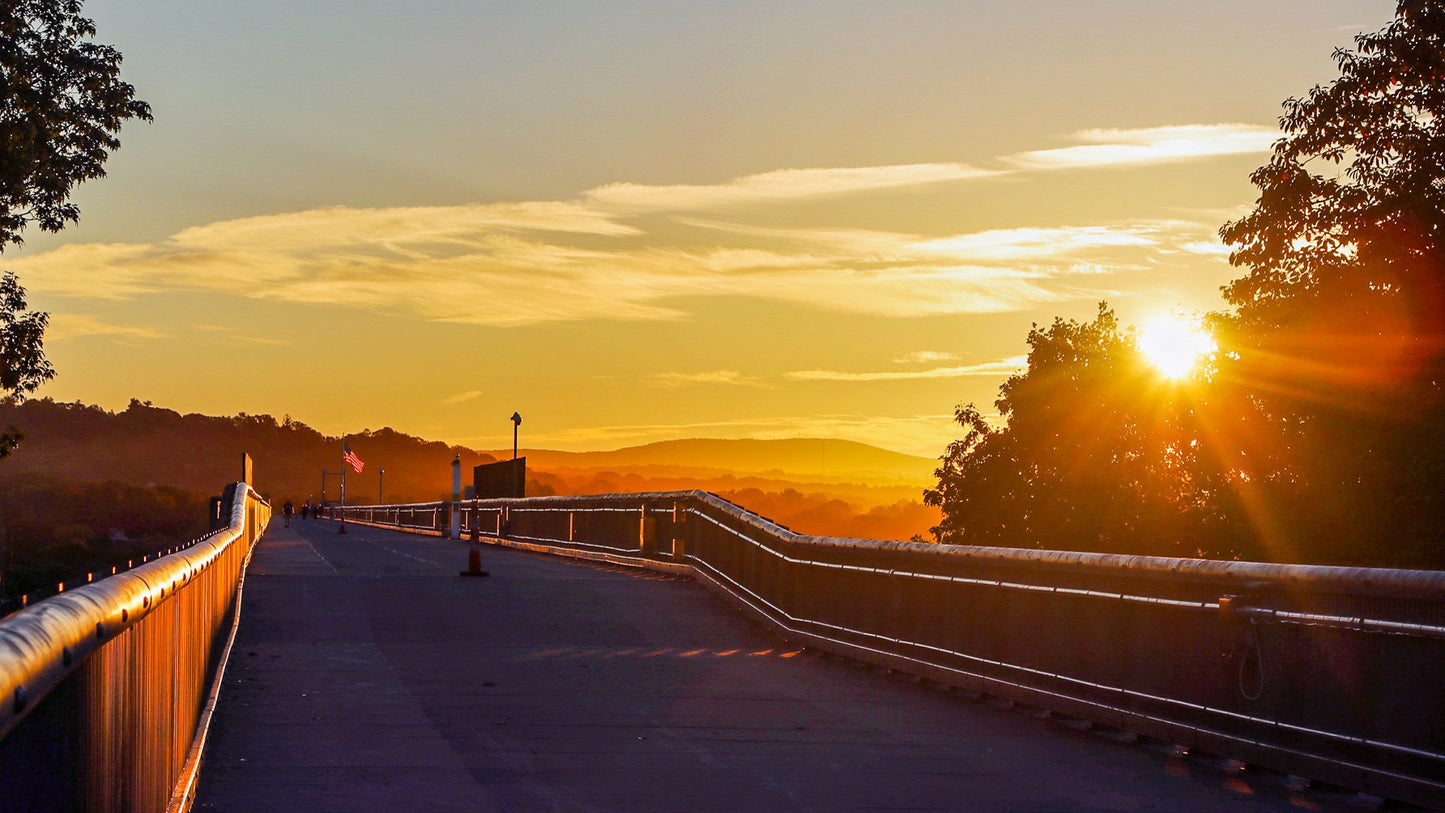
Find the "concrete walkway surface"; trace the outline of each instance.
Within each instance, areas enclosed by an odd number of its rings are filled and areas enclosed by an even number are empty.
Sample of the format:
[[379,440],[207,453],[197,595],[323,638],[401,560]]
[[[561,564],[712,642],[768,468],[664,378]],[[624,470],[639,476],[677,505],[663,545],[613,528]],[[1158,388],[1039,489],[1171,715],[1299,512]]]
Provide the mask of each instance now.
[[350,525],[343,536],[330,521],[275,521],[255,552],[244,590],[241,624],[201,773],[197,811],[818,810],[1141,811],[1361,810],[1349,797],[1292,792],[1284,778],[1237,773],[1208,760],[1170,756],[1163,748],[1126,744],[882,672],[788,646],[689,579],[488,547],[482,551],[489,579],[460,578],[468,554],[464,543]]

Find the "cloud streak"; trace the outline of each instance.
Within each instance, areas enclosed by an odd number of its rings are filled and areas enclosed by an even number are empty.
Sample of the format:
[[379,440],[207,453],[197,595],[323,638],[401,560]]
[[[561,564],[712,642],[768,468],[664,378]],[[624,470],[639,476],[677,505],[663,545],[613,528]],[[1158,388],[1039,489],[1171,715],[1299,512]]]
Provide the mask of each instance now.
[[[272,301],[354,308],[437,321],[502,327],[579,320],[668,320],[684,318],[695,299],[724,296],[776,301],[836,312],[894,317],[1010,312],[1108,294],[1098,280],[1112,273],[1143,267],[1150,252],[1195,251],[1213,229],[1182,221],[1025,227],[936,235],[837,227],[765,227],[702,212],[959,181],[993,174],[961,164],[914,164],[877,167],[779,170],[710,185],[653,186],[619,183],[590,190],[580,199],[440,207],[326,208],[225,221],[187,228],[155,244],[71,244],[13,261],[32,290],[55,296],[120,301],[163,292],[189,291]],[[1146,145],[1168,139],[1156,131],[1096,131]],[[678,378],[669,384],[705,383]]]
[[474,390],[465,391],[448,397],[442,400],[442,405],[453,405],[463,403],[479,397],[484,394],[480,391]]
[[1001,174],[999,170],[987,170],[956,163],[931,163],[872,167],[787,169],[746,176],[711,185],[650,185],[618,182],[584,192],[584,200],[599,209],[634,214],[648,212],[735,208],[739,206],[805,200],[821,197],[972,179]]
[[745,375],[735,370],[716,370],[712,371],[689,373],[669,372],[649,376],[647,380],[651,385],[664,388],[671,388],[692,385],[716,385],[761,387],[765,385],[755,377]]
[[168,336],[163,332],[149,328],[111,324],[94,315],[86,314],[52,313],[44,337],[51,341],[62,341],[74,338],[96,336],[109,336],[136,339],[162,339]]
[[1207,125],[1182,125],[1135,129],[1090,129],[1073,134],[1076,139],[1085,143],[1068,147],[1023,152],[1005,157],[1004,162],[1023,169],[1043,170],[1118,166],[1174,162],[1217,156],[1266,152],[1279,136],[1277,129],[1256,125],[1232,123]]
[[892,360],[896,364],[909,364],[936,363],[956,360],[959,356],[953,352],[930,351],[914,351],[897,357]]
[[1027,367],[1027,356],[1017,356],[996,361],[965,366],[939,367],[921,370],[899,371],[851,372],[830,370],[807,370],[788,372],[787,378],[803,381],[866,382],[941,379],[952,379],[979,376],[1008,376],[1019,372]]
[[1018,262],[1071,256],[1092,250],[1125,247],[1146,247],[1157,245],[1156,235],[1161,229],[1161,225],[1131,225],[1120,227],[1098,226],[1000,229],[919,242],[911,247],[923,252],[944,255],[961,261],[980,262]]
[[[783,301],[826,310],[894,316],[1009,311],[1084,295],[1083,288],[1060,280],[1094,273],[1095,268],[1070,262],[1047,268],[1037,262],[1029,268],[962,263],[935,250],[909,249],[910,234],[894,237],[894,255],[855,254],[846,245],[790,247],[761,244],[750,249],[712,246],[596,247],[528,239],[508,234],[485,234],[443,253],[403,256],[335,243],[325,234],[309,245],[288,229],[284,246],[265,241],[225,249],[192,250],[192,246],[228,242],[229,236],[212,241],[200,228],[189,230],[185,240],[156,245],[72,245],[14,262],[33,290],[68,296],[120,300],[163,291],[190,290],[297,303],[334,305],[413,315],[437,321],[505,326],[585,319],[654,320],[680,318],[685,312],[676,304],[685,298],[727,295]],[[1044,261],[1043,252],[1033,251],[1032,260]]]

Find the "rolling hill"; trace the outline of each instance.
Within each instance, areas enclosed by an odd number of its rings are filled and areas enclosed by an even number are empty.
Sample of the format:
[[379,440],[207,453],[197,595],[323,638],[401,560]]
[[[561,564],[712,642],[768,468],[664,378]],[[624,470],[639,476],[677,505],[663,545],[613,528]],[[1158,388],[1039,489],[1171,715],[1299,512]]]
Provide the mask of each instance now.
[[[708,478],[723,474],[767,475],[769,479],[826,483],[851,483],[881,486],[925,487],[932,484],[936,460],[894,452],[858,442],[835,439],[804,438],[772,440],[732,439],[683,439],[599,452],[567,452],[531,449],[522,451],[528,458],[528,468],[533,471],[576,470],[648,471],[672,477],[692,475]],[[501,460],[510,457],[511,449],[489,453]]]

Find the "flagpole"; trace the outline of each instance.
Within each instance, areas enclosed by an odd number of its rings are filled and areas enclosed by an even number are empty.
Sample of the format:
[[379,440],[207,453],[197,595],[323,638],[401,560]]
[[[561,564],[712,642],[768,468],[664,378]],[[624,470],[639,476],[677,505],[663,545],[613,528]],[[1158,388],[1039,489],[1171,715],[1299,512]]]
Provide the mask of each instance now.
[[[340,523],[338,527],[338,534],[346,534],[345,520],[347,469],[349,464],[345,459],[345,451],[341,471],[340,498]],[[343,451],[347,448],[343,440]]]

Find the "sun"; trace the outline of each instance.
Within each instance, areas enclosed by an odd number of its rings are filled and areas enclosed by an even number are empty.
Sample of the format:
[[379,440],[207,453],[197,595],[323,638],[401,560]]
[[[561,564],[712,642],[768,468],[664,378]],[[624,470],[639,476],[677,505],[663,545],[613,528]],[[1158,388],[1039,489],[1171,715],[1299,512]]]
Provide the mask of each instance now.
[[1216,351],[1217,347],[1211,336],[1194,320],[1175,314],[1157,316],[1144,325],[1138,335],[1138,348],[1147,359],[1164,377],[1175,380],[1182,379],[1190,375],[1202,358]]

